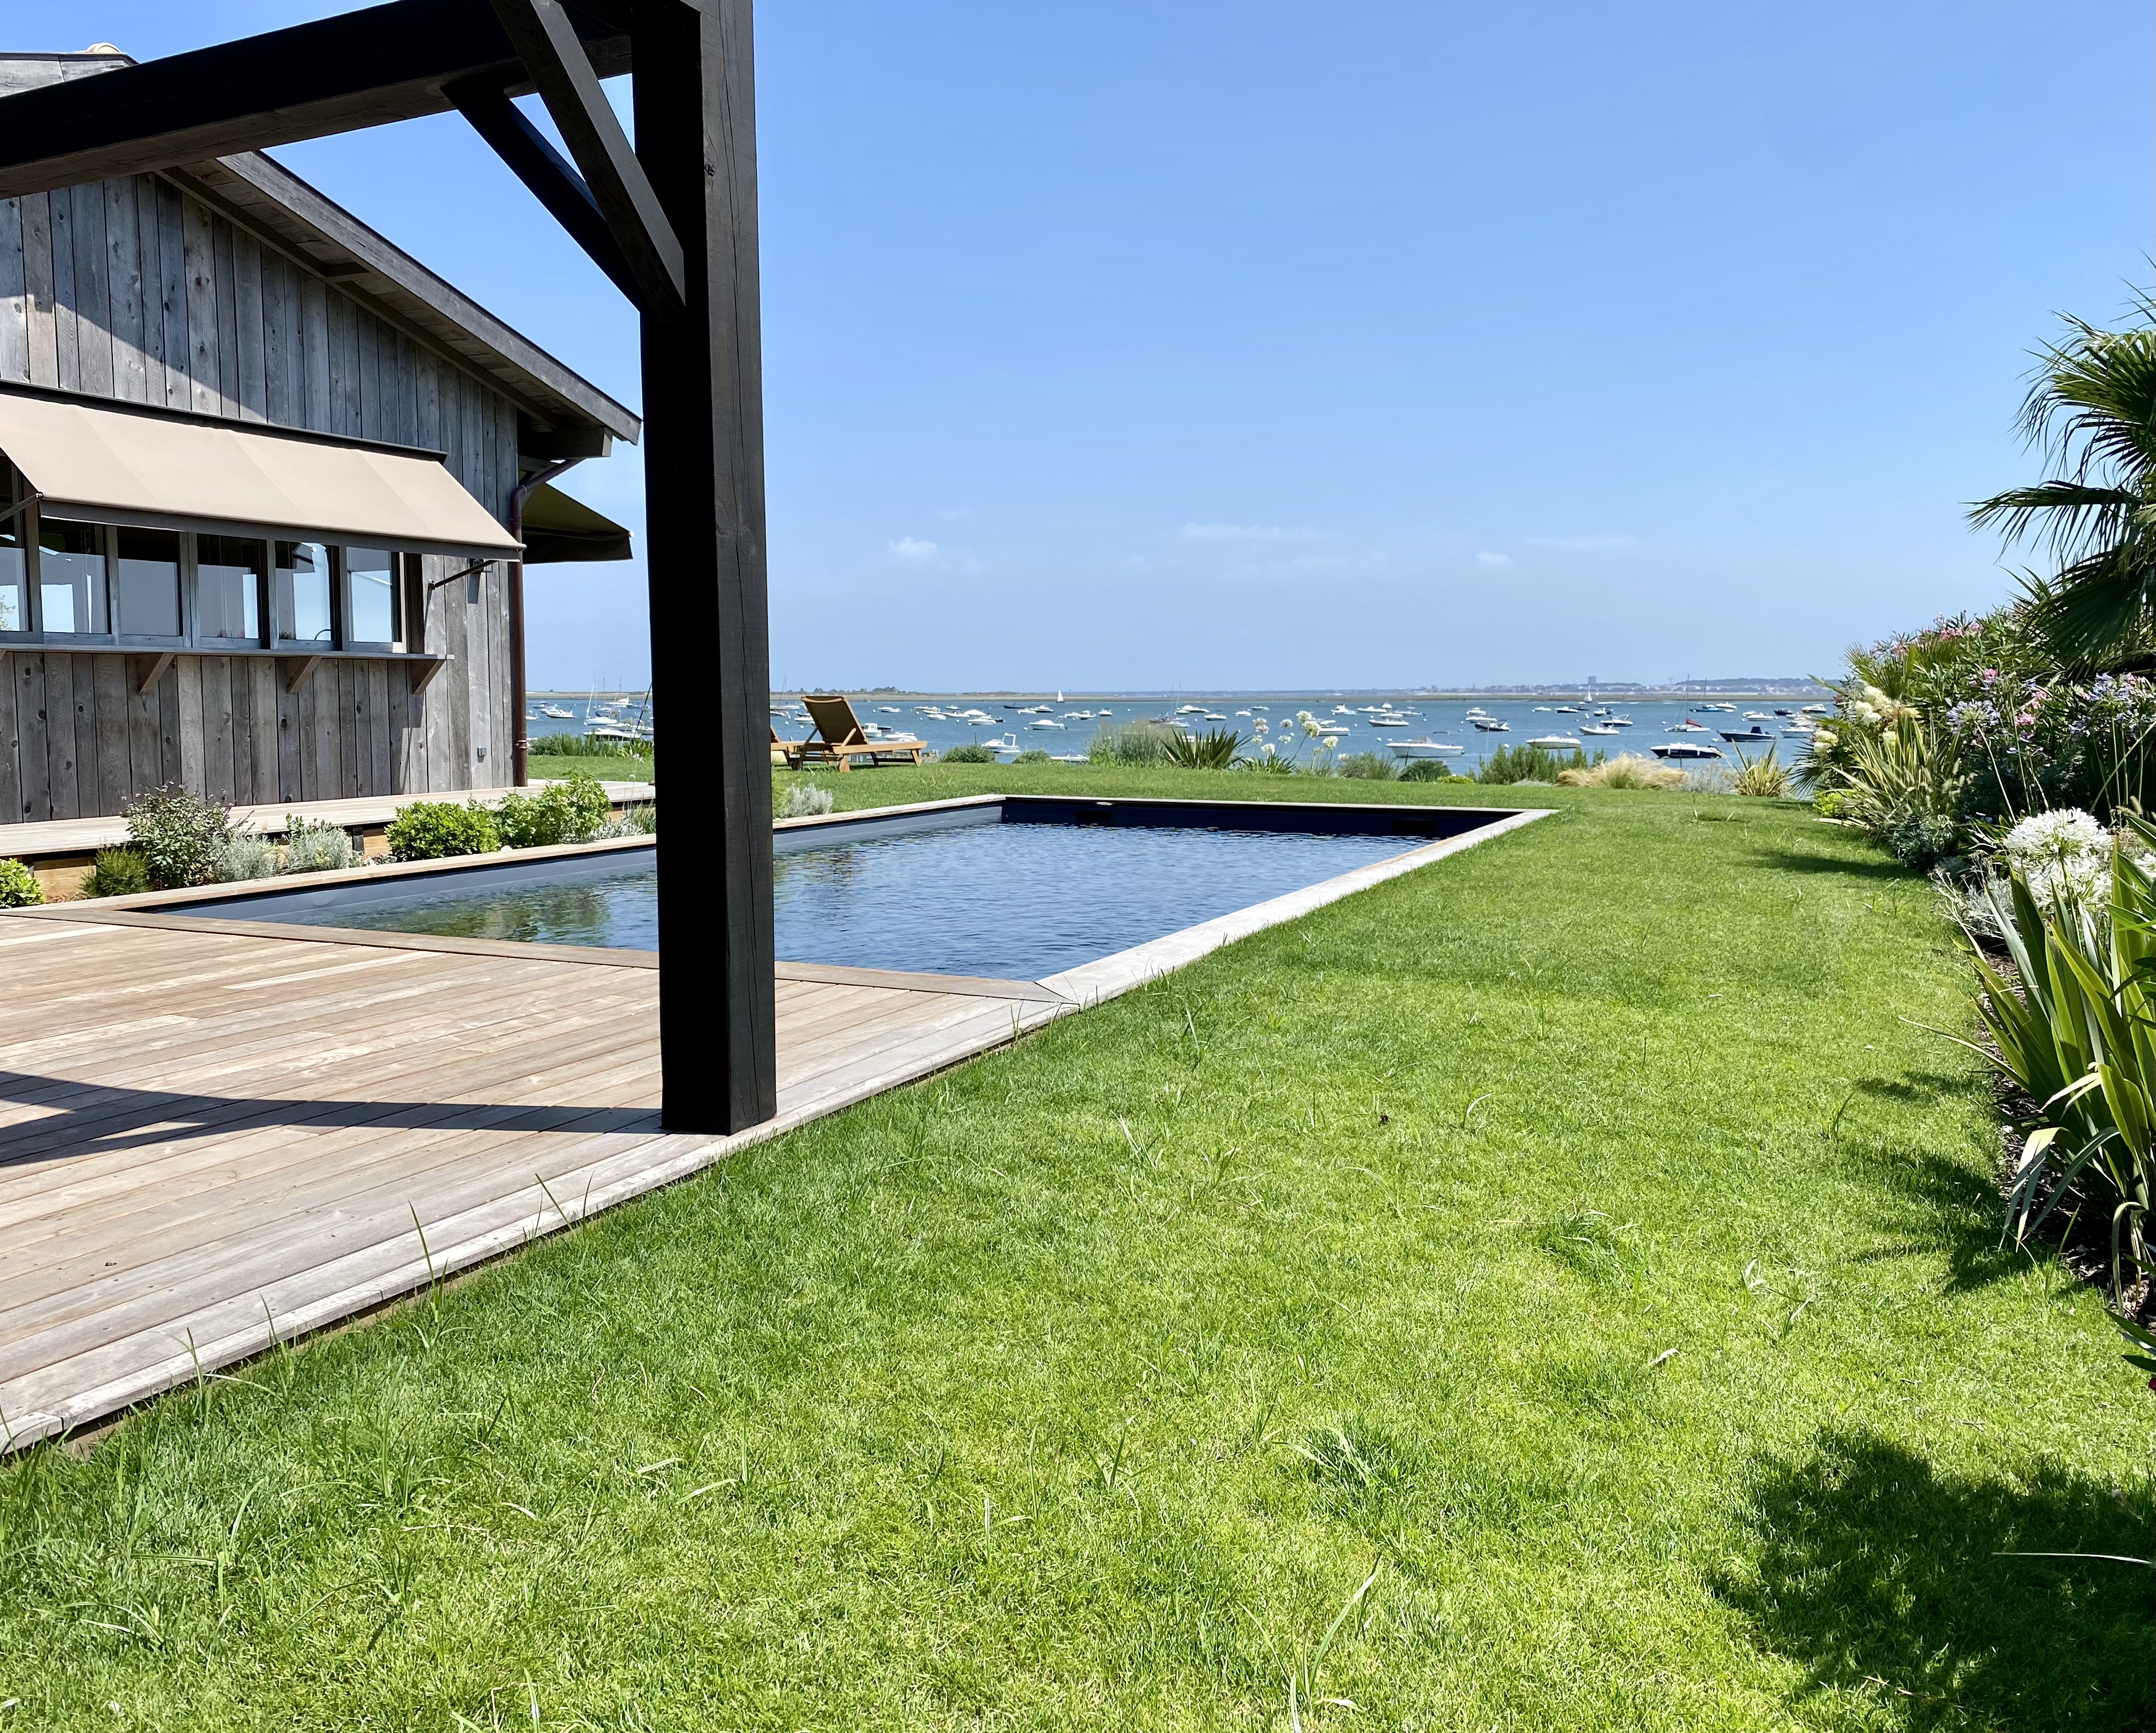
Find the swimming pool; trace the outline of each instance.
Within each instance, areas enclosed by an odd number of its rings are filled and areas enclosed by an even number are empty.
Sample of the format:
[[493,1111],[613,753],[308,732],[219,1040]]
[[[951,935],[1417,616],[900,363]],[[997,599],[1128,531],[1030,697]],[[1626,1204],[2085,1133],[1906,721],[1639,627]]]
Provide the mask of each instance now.
[[[1509,815],[1502,812],[1265,803],[1064,800],[1012,798],[864,819],[846,818],[783,828],[773,836],[777,954],[788,961],[1031,980],[1078,966]],[[231,897],[190,907],[193,914],[382,931],[646,950],[658,947],[657,859],[649,846],[594,855],[485,865],[324,887]]]

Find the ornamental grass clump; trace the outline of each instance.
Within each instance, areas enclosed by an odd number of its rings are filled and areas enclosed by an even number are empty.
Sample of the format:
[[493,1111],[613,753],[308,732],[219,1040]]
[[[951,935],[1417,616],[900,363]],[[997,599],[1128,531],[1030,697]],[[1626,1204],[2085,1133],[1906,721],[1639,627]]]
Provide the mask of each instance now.
[[0,859],[0,908],[41,905],[45,900],[42,887],[33,870],[19,859]]
[[400,861],[435,859],[497,851],[503,845],[492,814],[475,803],[460,807],[448,803],[418,802],[399,809],[386,832],[392,860]]
[[1624,753],[1588,768],[1567,769],[1559,772],[1556,779],[1558,785],[1648,790],[1668,790],[1685,786],[1687,774],[1678,767],[1662,764],[1636,753]]
[[1730,792],[1739,796],[1779,799],[1787,797],[1790,788],[1790,769],[1779,762],[1775,748],[1770,746],[1764,755],[1748,759],[1739,753],[1739,768],[1729,774]]
[[1096,764],[1110,764],[1128,766],[1147,766],[1170,761],[1168,738],[1180,732],[1151,721],[1134,720],[1102,725],[1087,745],[1088,759]]
[[983,744],[973,743],[951,748],[942,753],[940,761],[946,764],[985,764],[997,762],[997,755],[993,749]]
[[1479,769],[1475,779],[1482,784],[1501,785],[1531,782],[1553,785],[1567,770],[1591,770],[1604,764],[1606,754],[1598,750],[1591,762],[1576,750],[1561,753],[1535,745],[1512,747],[1501,745]]
[[1337,763],[1337,774],[1345,778],[1385,781],[1399,779],[1400,771],[1389,757],[1374,751],[1367,751],[1342,757]]
[[124,808],[131,844],[143,860],[152,888],[162,890],[198,886],[217,882],[223,845],[237,833],[227,810],[192,795],[177,784],[167,784],[141,797]]

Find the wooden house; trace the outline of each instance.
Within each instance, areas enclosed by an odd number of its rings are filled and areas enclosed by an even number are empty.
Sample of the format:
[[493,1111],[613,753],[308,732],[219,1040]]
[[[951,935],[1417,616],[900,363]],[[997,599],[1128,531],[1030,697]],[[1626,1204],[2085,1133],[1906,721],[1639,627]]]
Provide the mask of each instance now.
[[[140,793],[174,782],[211,800],[247,805],[497,788],[517,780],[523,721],[522,563],[626,558],[628,534],[545,484],[563,467],[638,438],[639,419],[265,156],[246,154],[0,201],[0,824],[116,814]],[[102,49],[80,54],[0,54],[0,95],[132,64]]]

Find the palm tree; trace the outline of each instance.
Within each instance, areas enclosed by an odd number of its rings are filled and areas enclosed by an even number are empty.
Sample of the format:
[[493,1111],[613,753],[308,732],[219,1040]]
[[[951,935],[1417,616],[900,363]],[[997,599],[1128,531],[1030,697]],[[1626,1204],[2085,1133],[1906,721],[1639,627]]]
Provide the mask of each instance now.
[[2114,667],[2150,661],[2156,642],[2156,297],[2136,297],[2141,327],[2121,332],[2107,331],[2069,316],[2067,337],[2039,351],[2041,364],[2019,418],[2027,440],[2045,451],[2057,478],[1999,494],[1971,507],[1974,523],[2001,527],[2008,545],[2029,538],[2046,545],[2059,567],[2055,577],[2028,584],[2037,629],[2055,652],[2069,664]]

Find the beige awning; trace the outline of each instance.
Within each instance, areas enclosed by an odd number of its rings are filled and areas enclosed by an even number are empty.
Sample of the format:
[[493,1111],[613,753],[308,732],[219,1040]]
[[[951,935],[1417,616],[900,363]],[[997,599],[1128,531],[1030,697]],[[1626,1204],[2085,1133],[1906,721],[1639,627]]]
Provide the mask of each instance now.
[[514,558],[519,545],[439,460],[391,450],[84,403],[0,393],[0,448],[23,473],[47,513],[105,522],[314,540],[470,558]]
[[633,553],[631,532],[575,498],[543,483],[532,491],[524,507],[521,522],[526,564],[578,562],[618,562],[629,559]]

